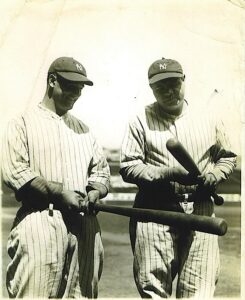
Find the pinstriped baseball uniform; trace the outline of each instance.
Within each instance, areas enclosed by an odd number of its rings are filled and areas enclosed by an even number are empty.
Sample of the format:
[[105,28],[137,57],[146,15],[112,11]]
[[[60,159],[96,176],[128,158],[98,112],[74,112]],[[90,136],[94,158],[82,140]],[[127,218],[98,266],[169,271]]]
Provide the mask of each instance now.
[[[96,216],[86,216],[76,215],[67,222],[63,218],[60,210],[54,210],[52,217],[47,210],[38,211],[21,207],[17,214],[13,227],[10,233],[7,246],[11,261],[7,269],[7,286],[10,297],[40,297],[51,298],[64,297],[68,298],[79,297],[97,297],[98,281],[102,271],[103,255],[103,248],[100,233],[100,228]],[[31,109],[9,123],[3,148],[3,162],[2,167],[4,180],[15,192],[34,177],[41,176],[47,180],[62,183],[65,190],[78,191],[85,194],[87,185],[100,184],[108,189],[109,179],[109,167],[103,155],[102,149],[98,144],[87,126],[67,112],[62,117],[40,105]]]
[[[189,232],[164,225],[147,222],[136,222],[130,219],[130,233],[132,246],[134,254],[134,274],[137,287],[142,297],[169,297],[172,293],[172,282],[177,273],[178,275],[176,297],[194,297],[202,299],[213,296],[219,272],[219,253],[217,236],[199,232]],[[226,180],[234,168],[236,159],[227,155],[219,155],[230,148],[221,123],[216,121],[212,116],[204,112],[191,111],[186,102],[181,115],[174,120],[166,117],[157,102],[147,106],[133,118],[130,122],[123,141],[121,152],[121,168],[120,172],[125,180],[136,184],[139,178],[143,179],[146,170],[152,170],[161,166],[170,167],[177,167],[178,163],[166,148],[166,143],[169,138],[177,137],[193,158],[202,173],[213,172]],[[163,183],[149,184],[145,177],[145,184],[139,185],[139,192],[137,193],[134,206],[139,207],[183,211],[198,214],[213,215],[213,202],[209,199],[203,199],[199,201],[184,203],[180,203],[170,200],[170,190],[177,194],[196,192],[196,185],[186,186],[173,181],[164,187]]]

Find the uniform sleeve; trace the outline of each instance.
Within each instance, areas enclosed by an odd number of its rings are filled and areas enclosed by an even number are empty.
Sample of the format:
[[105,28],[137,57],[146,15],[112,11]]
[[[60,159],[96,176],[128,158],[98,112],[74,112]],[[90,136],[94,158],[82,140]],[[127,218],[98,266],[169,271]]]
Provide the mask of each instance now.
[[105,197],[107,194],[109,190],[110,169],[106,159],[104,155],[102,147],[101,147],[97,141],[93,138],[93,156],[91,161],[90,164],[88,172],[89,176],[88,181],[87,192],[92,189],[95,189],[100,191],[101,198]]
[[120,155],[120,173],[122,177],[125,182],[133,183],[139,185],[148,183],[157,180],[161,177],[162,169],[163,168],[151,165],[145,165],[145,139],[144,130],[142,125],[138,117],[137,117],[128,124],[124,138],[122,144]]
[[135,121],[131,121],[127,127],[125,135],[123,141],[121,149],[120,158],[120,167],[122,168],[134,165],[141,164],[145,159],[145,141],[143,128],[140,126],[140,122]]
[[5,134],[3,139],[2,150],[2,173],[3,179],[7,186],[11,187],[15,192],[28,182],[39,175],[32,171],[29,165],[29,159],[28,146],[25,126],[23,118],[19,117],[9,122],[7,126]]
[[236,166],[237,155],[232,151],[232,148],[230,144],[229,139],[226,133],[224,124],[221,119],[216,124],[216,140],[217,140],[216,144],[212,147],[211,152],[211,156],[214,163],[214,168],[212,171],[218,181],[222,181],[228,179],[230,174],[231,174]]

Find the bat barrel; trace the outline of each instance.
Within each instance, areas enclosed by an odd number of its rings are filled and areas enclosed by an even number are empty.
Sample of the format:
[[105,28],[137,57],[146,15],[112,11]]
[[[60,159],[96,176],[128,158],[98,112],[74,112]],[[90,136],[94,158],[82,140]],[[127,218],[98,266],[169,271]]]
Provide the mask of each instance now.
[[222,218],[212,217],[205,216],[191,215],[187,215],[190,216],[190,220],[191,226],[190,224],[190,229],[217,235],[222,236],[227,232],[227,225],[226,221]]
[[227,230],[227,224],[225,220],[221,218],[217,218],[206,216],[197,215],[181,213],[182,212],[165,211],[149,209],[136,208],[132,208],[99,204],[95,204],[94,209],[96,211],[100,211],[112,213],[129,217],[131,217],[138,221],[147,222],[153,222],[181,228],[187,230],[194,230],[204,232],[221,236],[225,234]]

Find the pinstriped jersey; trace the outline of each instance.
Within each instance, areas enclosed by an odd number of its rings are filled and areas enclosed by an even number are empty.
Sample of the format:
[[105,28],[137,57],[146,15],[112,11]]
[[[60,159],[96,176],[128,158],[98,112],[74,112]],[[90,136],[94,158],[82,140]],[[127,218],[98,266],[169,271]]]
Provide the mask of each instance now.
[[[169,138],[177,138],[183,145],[194,160],[202,174],[207,173],[211,171],[219,175],[223,179],[227,179],[229,175],[233,170],[235,166],[236,159],[232,153],[230,156],[226,150],[230,150],[229,142],[221,122],[218,121],[207,112],[201,111],[190,110],[186,103],[181,115],[175,119],[169,117],[163,112],[157,102],[156,102],[145,107],[145,109],[137,114],[129,123],[122,145],[121,152],[121,163],[120,167],[125,170],[127,178],[127,167],[136,166],[142,164],[145,168],[153,166],[162,167],[176,167],[180,165],[166,148],[166,143]],[[175,187],[175,191],[182,193],[194,190],[196,186],[184,186],[172,181],[171,184]]]
[[42,176],[48,181],[53,181],[63,183],[63,188],[67,190],[78,191],[85,193],[85,189],[88,184],[101,183],[108,191],[109,185],[109,167],[103,154],[103,150],[97,142],[87,126],[75,117],[68,113],[61,117],[39,104],[39,105],[27,111],[19,117],[9,122],[3,144],[3,160],[2,167],[4,180],[6,184],[16,191],[26,183],[37,176]]

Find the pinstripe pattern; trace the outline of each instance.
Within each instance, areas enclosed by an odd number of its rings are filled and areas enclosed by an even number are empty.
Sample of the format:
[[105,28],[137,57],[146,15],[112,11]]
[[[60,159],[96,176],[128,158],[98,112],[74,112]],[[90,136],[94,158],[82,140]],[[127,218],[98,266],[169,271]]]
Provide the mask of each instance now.
[[[129,125],[124,139],[122,144],[121,155],[121,168],[143,163],[150,166],[158,166],[175,167],[179,164],[166,148],[166,143],[169,138],[176,137],[183,145],[187,150],[197,165],[200,171],[206,173],[213,170],[214,166],[229,175],[232,171],[234,164],[229,168],[229,159],[222,158],[219,163],[215,165],[209,151],[212,146],[220,143],[224,149],[230,149],[231,147],[223,131],[222,123],[218,123],[216,119],[209,115],[204,110],[201,114],[196,111],[185,109],[181,116],[174,122],[171,120],[167,120],[156,103],[147,106],[144,111],[139,113],[136,118],[131,121]],[[177,183],[171,183],[175,186],[175,191],[181,193],[192,191],[193,187],[181,185]]]
[[187,256],[186,260],[179,262],[184,265],[182,269],[178,279],[177,290],[177,298],[188,298],[194,296],[198,299],[209,299],[213,296],[215,289],[215,285],[217,281],[220,268],[219,263],[218,237],[216,236],[203,233],[199,232],[195,232],[193,236],[191,234],[184,240],[184,244],[182,248]]
[[64,189],[71,190],[77,190],[85,194],[85,188],[88,183],[98,182],[103,184],[108,187],[108,180],[109,168],[103,156],[102,150],[90,132],[87,126],[77,119],[68,113],[62,117],[40,106],[25,113],[25,115],[11,122],[8,127],[3,150],[3,174],[5,182],[16,191],[27,182],[37,176],[42,176],[49,181],[62,182]]
[[[60,284],[62,269],[65,259],[65,253],[68,246],[68,241],[67,230],[60,214],[56,213],[54,217],[49,217],[47,211],[29,213],[12,231],[9,236],[7,248],[10,256],[12,260],[8,266],[7,273],[7,286],[11,297],[32,297],[37,296],[42,297],[55,297]],[[37,243],[33,242],[37,239]]]
[[[200,299],[213,296],[219,270],[219,252],[217,236],[198,232],[182,232],[164,225],[149,223],[135,222],[130,220],[130,234],[134,257],[134,277],[139,292],[142,297],[169,297],[172,292],[172,282],[176,274],[178,274],[178,281],[176,293],[176,297],[196,297]],[[177,137],[193,158],[201,172],[215,171],[225,180],[232,171],[235,165],[235,159],[231,157],[217,159],[215,155],[221,149],[230,150],[230,146],[221,123],[205,111],[199,112],[190,110],[186,105],[181,115],[175,120],[166,117],[156,102],[145,107],[144,111],[139,112],[130,122],[122,144],[121,155],[121,170],[125,180],[132,182],[148,168],[159,167],[177,167],[178,163],[166,148],[166,143],[169,138]],[[199,201],[194,204],[194,213],[213,215],[213,203],[209,201]],[[183,193],[195,191],[196,186],[187,186],[172,182],[170,182],[176,193]],[[148,203],[142,202],[143,207],[155,202],[152,191],[145,196],[139,193],[136,198],[135,206],[139,205],[140,199],[147,198]],[[162,193],[162,201],[166,201],[166,197]],[[193,204],[188,202],[189,206]],[[157,197],[161,197],[159,193]]]
[[[64,220],[60,212],[55,210],[53,216],[49,216],[48,210],[40,211],[23,211],[22,207],[17,214],[15,225],[10,233],[7,246],[11,261],[7,270],[7,286],[10,297],[43,297],[48,298],[65,297],[70,298],[83,296],[93,298],[97,297],[98,289],[98,281],[102,270],[103,252],[99,225],[95,216],[74,216],[68,221]],[[41,176],[48,180],[62,183],[65,190],[76,190],[86,194],[86,185],[100,183],[108,189],[109,179],[109,167],[104,157],[103,152],[86,125],[68,113],[61,117],[39,105],[9,123],[3,145],[3,160],[2,167],[4,180],[15,192],[26,183],[37,176]]]
[[27,297],[32,298],[36,297],[53,298],[61,297],[70,298],[85,297],[96,298],[98,291],[97,287],[99,278],[101,274],[101,268],[103,260],[103,248],[100,235],[100,227],[95,217],[84,217],[78,216],[69,231],[63,221],[61,213],[55,210],[52,218],[48,214],[48,210],[43,211],[32,212],[25,217],[17,226],[13,228],[9,236],[7,248],[9,254],[12,259],[7,269],[7,286],[10,297]]
[[198,299],[209,299],[213,296],[219,272],[219,261],[218,240],[217,236],[212,235],[199,232],[184,232],[184,237],[182,232],[174,229],[166,225],[161,225],[153,223],[131,222],[130,226],[135,227],[136,233],[134,256],[134,272],[136,284],[141,297],[154,297],[158,295],[163,298],[171,297],[172,291],[172,282],[177,273],[179,273],[177,285],[176,298],[187,298],[195,296]]

